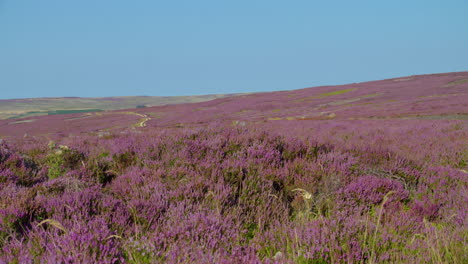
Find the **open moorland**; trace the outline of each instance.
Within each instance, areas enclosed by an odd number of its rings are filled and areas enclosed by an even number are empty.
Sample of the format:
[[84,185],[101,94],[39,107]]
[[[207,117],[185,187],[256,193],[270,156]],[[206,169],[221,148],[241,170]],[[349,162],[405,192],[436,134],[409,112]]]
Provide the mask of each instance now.
[[336,86],[327,86],[288,91],[231,96],[210,101],[119,110],[29,117],[0,121],[0,263],[413,263],[467,263],[468,209],[468,72],[416,76]]
[[0,100],[0,119],[13,119],[36,116],[76,113],[96,112],[110,110],[147,107],[159,105],[201,102],[234,95],[236,94],[219,95],[174,96],[134,96],[114,97],[92,98],[69,97],[55,98],[40,98]]

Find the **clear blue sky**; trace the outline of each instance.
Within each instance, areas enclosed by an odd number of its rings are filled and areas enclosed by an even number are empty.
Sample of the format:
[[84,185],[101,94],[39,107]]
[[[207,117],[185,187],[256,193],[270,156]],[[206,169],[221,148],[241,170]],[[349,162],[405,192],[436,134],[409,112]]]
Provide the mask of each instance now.
[[340,84],[409,75],[468,70],[468,0],[414,0],[370,1],[256,0],[177,0],[169,1],[147,0],[0,0],[0,98],[58,97],[66,96],[180,95],[286,90],[329,84]]

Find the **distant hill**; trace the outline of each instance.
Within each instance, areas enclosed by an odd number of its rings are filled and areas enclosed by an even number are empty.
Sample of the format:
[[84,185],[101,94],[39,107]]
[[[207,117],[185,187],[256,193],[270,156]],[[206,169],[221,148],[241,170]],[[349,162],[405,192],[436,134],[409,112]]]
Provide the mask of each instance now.
[[234,95],[236,94],[215,94],[213,95],[183,96],[136,96],[114,97],[90,98],[71,97],[51,98],[12,99],[0,100],[0,119],[13,119],[36,116],[62,114],[90,112],[94,112],[123,109],[136,108],[141,108],[169,104],[192,103],[201,102]]
[[[236,126],[258,126],[270,128],[277,131],[283,129],[289,131],[294,128],[302,129],[331,121],[356,122],[360,120],[415,120],[427,119],[445,121],[447,119],[468,120],[468,72],[447,73],[412,76],[391,79],[334,86],[325,86],[308,88],[297,90],[235,95],[221,95],[178,97],[128,97],[106,98],[59,98],[8,100],[0,101],[0,110],[4,118],[21,117],[25,118],[10,120],[0,120],[0,138],[11,138],[29,136],[42,136],[53,138],[90,133],[98,134],[122,131],[127,129],[186,128],[205,126],[215,123],[221,123]],[[128,108],[124,110],[103,111],[117,108]],[[40,114],[49,116],[27,117]],[[82,113],[86,111],[101,111],[90,113]],[[140,105],[145,107],[136,108]]]

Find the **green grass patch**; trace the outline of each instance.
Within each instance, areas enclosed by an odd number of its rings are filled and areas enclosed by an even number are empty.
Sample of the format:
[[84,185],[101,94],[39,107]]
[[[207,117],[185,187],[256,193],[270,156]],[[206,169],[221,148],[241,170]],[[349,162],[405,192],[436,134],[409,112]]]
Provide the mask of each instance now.
[[100,112],[104,110],[100,109],[80,109],[78,110],[56,110],[48,111],[47,114],[50,115],[66,114],[79,113],[97,112]]
[[9,117],[6,119],[18,119],[31,116],[35,116],[43,114],[47,114],[47,112],[41,111],[32,111],[28,112],[21,114]]
[[454,86],[466,83],[468,83],[468,79],[459,79],[461,80],[457,80],[447,83],[446,86]]
[[357,90],[356,88],[349,88],[351,89],[346,89],[323,93],[317,95],[306,97],[299,99],[295,100],[295,102],[301,102],[316,99],[318,99],[331,96],[338,95],[346,93]]
[[349,89],[345,89],[331,92],[325,93],[320,94],[318,95],[320,98],[325,97],[336,95],[338,95],[346,93],[357,90],[355,88],[351,88]]

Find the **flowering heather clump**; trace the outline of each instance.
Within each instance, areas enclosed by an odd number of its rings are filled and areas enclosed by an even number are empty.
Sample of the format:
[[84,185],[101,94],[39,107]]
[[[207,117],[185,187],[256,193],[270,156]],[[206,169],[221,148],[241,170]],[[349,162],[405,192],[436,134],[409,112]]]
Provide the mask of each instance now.
[[[45,149],[37,142],[36,147],[48,153],[39,154],[20,145],[11,147],[2,142],[1,154],[0,227],[1,262],[22,263],[69,263],[73,262],[100,263],[302,263],[451,262],[463,262],[466,237],[467,185],[465,172],[449,167],[427,167],[423,160],[406,160],[396,153],[379,150],[371,159],[356,145],[335,145],[329,140],[294,139],[251,128],[229,128],[220,126],[203,129],[160,131],[114,135],[108,138],[82,137],[68,141],[66,147],[53,145]],[[377,140],[370,135],[368,140]]]
[[408,191],[404,189],[403,183],[387,178],[378,178],[380,177],[366,175],[361,177],[349,184],[340,191],[341,195],[340,199],[343,204],[352,208],[357,209],[363,206],[368,207],[374,206],[382,203],[385,198],[388,197],[387,205],[394,201],[402,201],[408,198]]

